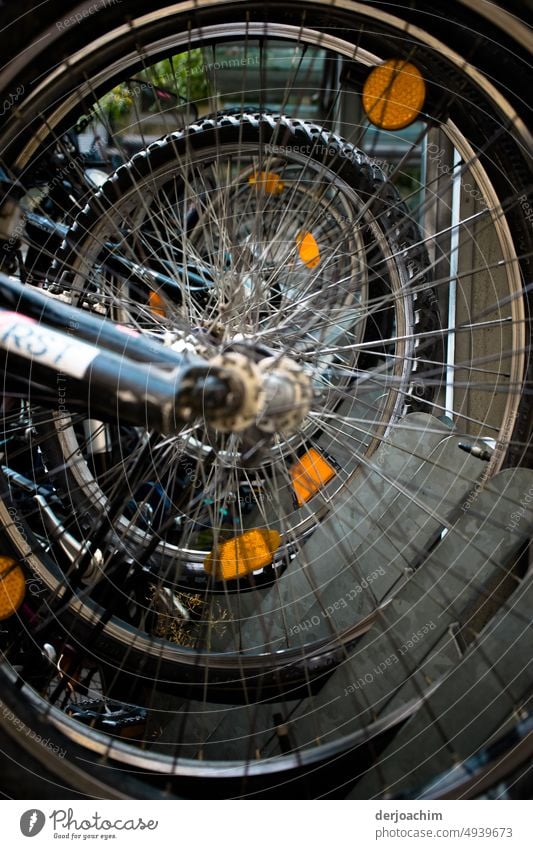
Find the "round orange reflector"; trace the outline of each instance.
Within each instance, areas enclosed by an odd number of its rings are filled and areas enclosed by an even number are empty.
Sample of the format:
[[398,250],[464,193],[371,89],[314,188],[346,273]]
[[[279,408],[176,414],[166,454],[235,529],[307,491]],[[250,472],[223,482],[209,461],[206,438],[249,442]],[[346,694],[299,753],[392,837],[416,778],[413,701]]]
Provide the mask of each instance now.
[[275,553],[279,547],[281,539],[279,532],[263,529],[252,529],[239,536],[221,543],[216,551],[207,556],[203,566],[207,572],[214,575],[218,580],[229,580],[236,579],[271,564]]
[[315,268],[320,262],[320,252],[318,244],[313,235],[309,232],[300,232],[296,237],[296,241],[300,260],[309,268]]
[[363,87],[362,102],[365,113],[373,125],[386,130],[396,130],[404,128],[417,119],[424,102],[426,90],[424,79],[416,66],[404,60],[388,60],[373,69],[367,78]]
[[15,613],[21,605],[25,596],[26,583],[24,574],[20,566],[12,558],[5,556],[0,556],[0,620],[5,620]]

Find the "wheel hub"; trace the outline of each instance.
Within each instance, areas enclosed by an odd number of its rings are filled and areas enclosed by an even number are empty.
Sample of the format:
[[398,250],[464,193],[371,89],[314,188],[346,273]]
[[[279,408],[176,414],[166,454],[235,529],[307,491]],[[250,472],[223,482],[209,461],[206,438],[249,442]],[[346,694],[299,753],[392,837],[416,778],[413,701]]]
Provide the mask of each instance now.
[[239,433],[254,425],[264,434],[282,434],[287,437],[298,430],[310,409],[313,395],[311,379],[295,361],[285,356],[275,356],[265,357],[257,363],[250,357],[236,351],[229,351],[210,360],[213,365],[232,370],[243,389],[243,401],[238,411],[229,415],[222,410],[220,416],[211,419],[210,423],[218,430],[228,433],[232,432]]

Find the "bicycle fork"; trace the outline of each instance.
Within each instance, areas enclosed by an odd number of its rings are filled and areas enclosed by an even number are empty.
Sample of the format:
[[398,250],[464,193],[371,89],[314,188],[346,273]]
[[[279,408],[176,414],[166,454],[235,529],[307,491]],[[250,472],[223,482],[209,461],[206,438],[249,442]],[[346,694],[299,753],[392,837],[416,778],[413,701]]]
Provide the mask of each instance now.
[[33,401],[49,404],[68,420],[70,413],[82,413],[84,417],[145,427],[163,434],[173,434],[185,423],[201,417],[205,423],[224,431],[242,431],[253,425],[269,435],[282,428],[285,433],[296,430],[309,409],[312,395],[311,380],[295,362],[285,357],[266,357],[258,363],[243,353],[228,351],[208,361],[188,350],[177,351],[131,329],[64,303],[0,274],[0,359],[4,372],[4,388],[8,391],[31,390]]

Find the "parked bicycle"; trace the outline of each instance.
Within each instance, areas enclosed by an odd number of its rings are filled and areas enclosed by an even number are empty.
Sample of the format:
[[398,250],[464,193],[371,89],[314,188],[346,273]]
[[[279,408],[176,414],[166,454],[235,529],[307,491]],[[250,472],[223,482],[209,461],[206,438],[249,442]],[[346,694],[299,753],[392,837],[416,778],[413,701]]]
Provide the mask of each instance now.
[[[525,705],[530,686],[526,666],[531,435],[529,149],[523,82],[527,34],[519,18],[456,2],[446,22],[431,4],[349,4],[343,9],[310,2],[289,10],[276,2],[185,6],[143,1],[103,8],[86,28],[76,22],[74,5],[49,1],[40,20],[8,20],[10,39],[0,92],[20,91],[0,129],[1,206],[0,345],[3,361],[0,598],[3,690],[0,717],[6,751],[26,750],[28,795],[43,796],[43,784],[30,775],[36,762],[67,792],[109,796],[222,795],[437,795],[455,781],[437,777],[477,751]],[[157,72],[193,51],[204,56],[212,80],[209,97],[198,104],[189,87],[171,109],[182,116],[177,130],[163,125],[159,139],[132,132],[135,150],[117,139],[102,106],[110,92],[143,76],[155,117],[169,118]],[[89,153],[80,149],[79,137],[97,116],[103,131]],[[389,168],[379,150],[400,138],[406,152]],[[243,81],[239,92],[223,81],[238,66]],[[527,737],[528,717],[525,706],[513,740]],[[464,714],[479,716],[463,741]],[[321,118],[300,117],[320,102]],[[57,27],[70,11],[75,22]]]

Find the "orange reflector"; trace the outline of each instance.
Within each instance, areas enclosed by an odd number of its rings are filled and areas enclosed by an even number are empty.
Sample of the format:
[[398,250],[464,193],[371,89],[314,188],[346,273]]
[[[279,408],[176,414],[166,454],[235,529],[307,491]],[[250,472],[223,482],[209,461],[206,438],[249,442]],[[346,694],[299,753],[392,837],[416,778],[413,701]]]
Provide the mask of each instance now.
[[166,316],[166,311],[163,299],[155,292],[151,291],[149,294],[149,299],[148,301],[150,310],[153,314],[164,317]]
[[298,459],[300,460],[289,469],[298,504],[302,505],[307,502],[310,498],[336,474],[335,469],[314,449],[312,448],[305,454]]
[[279,175],[274,172],[265,171],[261,171],[249,177],[249,184],[263,189],[268,194],[279,194],[283,191],[285,184]]
[[416,66],[403,60],[388,60],[371,71],[363,86],[362,101],[364,110],[371,123],[380,128],[387,130],[395,130],[403,128],[412,123],[417,118],[424,103],[426,88],[424,80],[420,72]]
[[25,595],[26,584],[24,574],[22,570],[11,557],[0,556],[0,620],[5,620],[16,612],[22,603]]
[[216,554],[212,552],[205,560],[204,567],[207,572],[214,575],[218,580],[230,580],[238,578],[271,564],[275,553],[279,547],[281,538],[279,532],[263,529],[253,529],[237,537],[219,544]]
[[309,268],[315,268],[320,262],[320,253],[318,244],[313,236],[310,232],[299,232],[296,237],[296,241],[298,249],[298,253],[301,261]]

